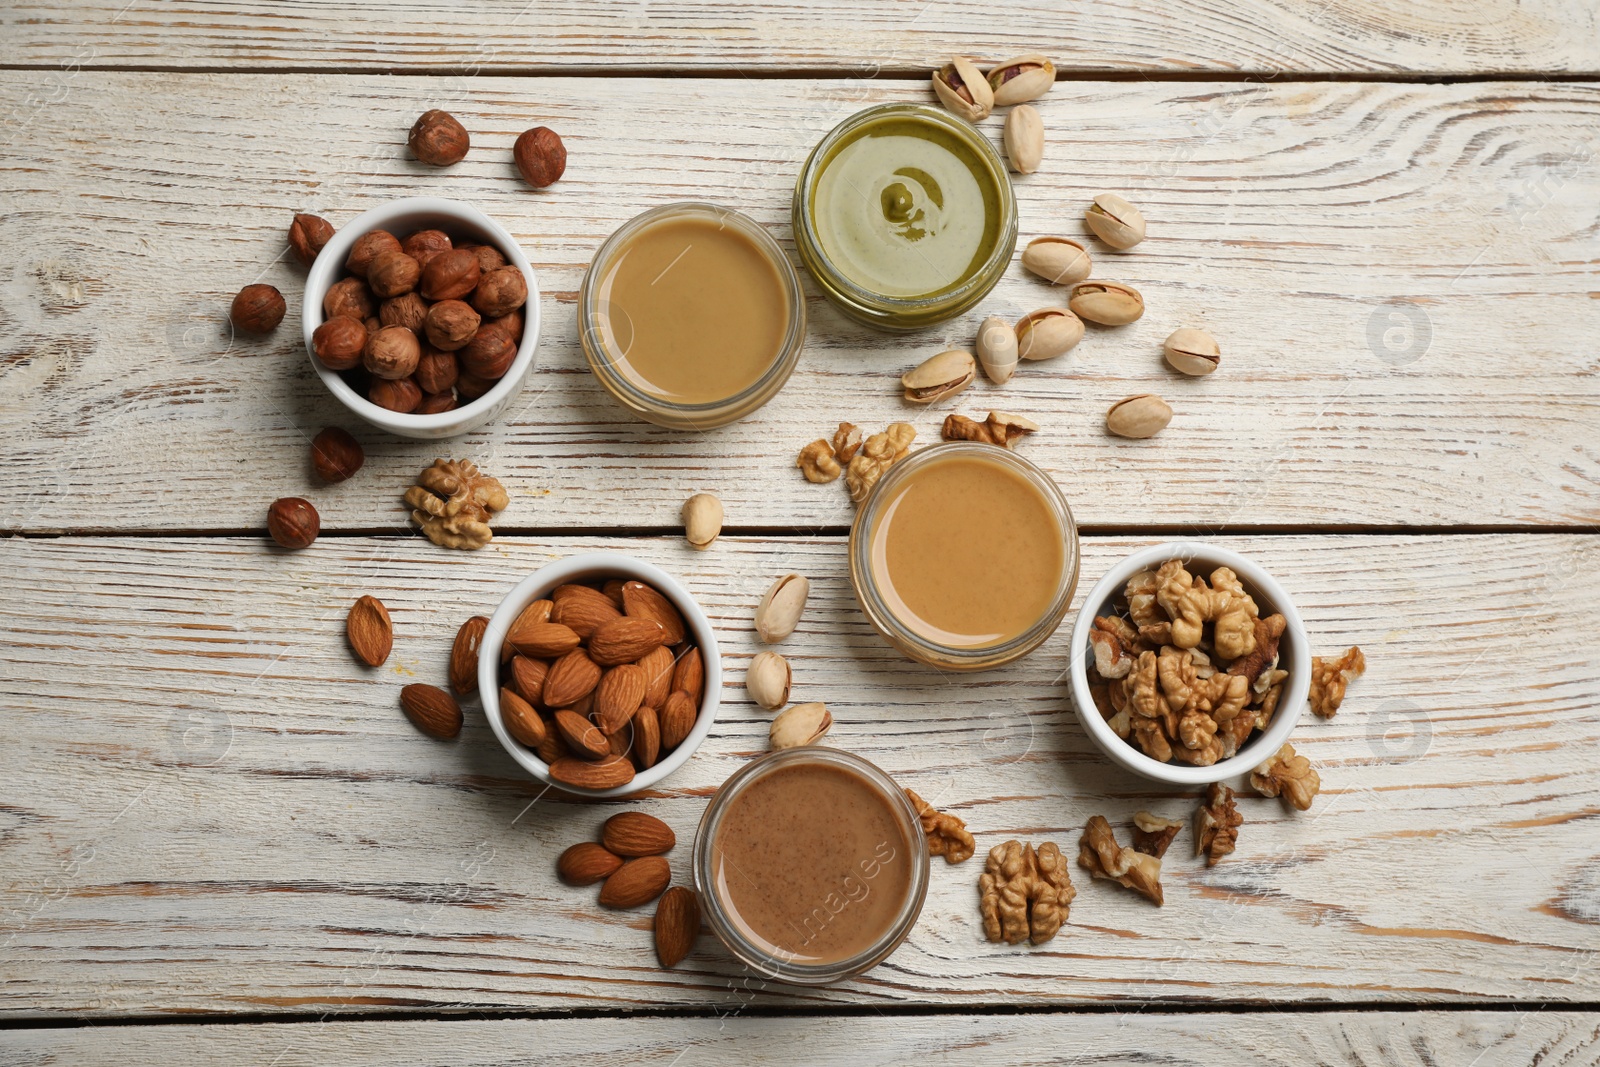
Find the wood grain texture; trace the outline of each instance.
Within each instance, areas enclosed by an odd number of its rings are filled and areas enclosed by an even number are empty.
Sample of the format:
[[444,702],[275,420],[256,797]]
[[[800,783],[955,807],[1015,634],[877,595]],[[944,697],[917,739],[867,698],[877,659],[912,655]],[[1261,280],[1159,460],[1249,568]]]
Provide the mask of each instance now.
[[860,1067],[867,1064],[919,1063],[992,1067],[996,1064],[1175,1065],[1390,1067],[1461,1065],[1588,1067],[1600,1050],[1600,1020],[1592,1013],[1550,1009],[1525,1011],[1308,1013],[942,1015],[934,1017],[728,1017],[688,1019],[567,1019],[488,1021],[342,1022],[272,1025],[124,1027],[0,1033],[0,1062],[37,1067],[157,1063],[180,1067],[232,1062],[298,1067],[336,1062],[356,1067],[441,1065],[572,1064],[588,1067],[677,1062],[705,1067],[792,1064],[800,1047],[808,1064]]
[[[553,857],[625,806],[660,815],[682,842],[670,859],[680,881],[707,796],[765,745],[768,715],[743,699],[753,608],[772,576],[794,569],[813,579],[811,601],[798,633],[781,647],[795,667],[794,699],[827,701],[837,722],[827,740],[873,760],[930,801],[964,817],[984,850],[1014,835],[1074,847],[1086,817],[1103,812],[1121,829],[1138,808],[1187,819],[1195,800],[1113,770],[1085,738],[1069,706],[1065,628],[1024,663],[979,676],[945,676],[903,660],[866,627],[847,584],[841,538],[724,539],[702,554],[671,538],[498,539],[481,554],[448,555],[416,539],[327,538],[293,555],[252,539],[61,538],[0,541],[0,565],[13,579],[0,620],[0,1006],[8,1017],[487,1009],[610,1009],[957,1005],[962,1008],[1174,1003],[1594,1002],[1600,995],[1599,684],[1593,654],[1600,536],[1410,536],[1229,538],[1282,580],[1304,615],[1318,652],[1360,643],[1372,664],[1334,721],[1301,723],[1294,743],[1320,767],[1326,788],[1308,814],[1245,797],[1239,851],[1211,870],[1192,860],[1187,829],[1167,857],[1165,909],[1072,870],[1080,891],[1062,936],[1035,949],[986,944],[976,915],[977,860],[953,869],[936,860],[926,910],[908,942],[867,977],[824,991],[783,990],[742,972],[708,936],[675,972],[656,967],[646,913],[601,912],[593,894],[556,883]],[[442,681],[455,628],[549,558],[596,547],[634,553],[680,575],[716,622],[725,664],[722,714],[695,758],[651,795],[629,805],[572,803],[541,792],[499,748],[476,709],[454,744],[419,735],[397,709],[401,684]],[[377,672],[356,666],[342,642],[343,614],[360,593],[380,595],[398,627],[394,657]],[[1138,542],[1088,538],[1081,590]]]
[[[293,492],[315,500],[327,529],[382,531],[405,523],[399,493],[445,446],[363,433],[371,458],[358,479],[331,489],[313,484],[307,442],[328,421],[355,426],[311,372],[296,326],[302,271],[286,262],[283,231],[294,210],[319,210],[340,224],[388,198],[432,192],[476,203],[508,226],[536,262],[545,295],[540,367],[502,424],[447,446],[506,479],[514,501],[501,523],[528,531],[675,525],[684,498],[707,488],[722,495],[735,528],[846,526],[852,512],[840,486],[808,486],[793,467],[799,447],[846,418],[870,429],[908,417],[928,441],[947,411],[1018,411],[1046,428],[1024,447],[1061,481],[1081,523],[1109,526],[1548,524],[1600,523],[1600,458],[1592,431],[1600,394],[1596,268],[1600,262],[1599,85],[1492,83],[1450,85],[1061,83],[1042,105],[1051,139],[1045,170],[1018,182],[1024,235],[1082,235],[1081,209],[1095,191],[1120,188],[1145,208],[1152,236],[1129,254],[1095,247],[1101,273],[1140,286],[1151,310],[1136,325],[1092,334],[1067,358],[1025,366],[1004,389],[981,383],[931,412],[899,398],[898,373],[943,347],[969,345],[981,314],[1016,316],[1065,296],[1016,268],[967,319],[901,339],[851,325],[813,294],[807,349],[786,391],[750,419],[710,433],[659,430],[630,417],[597,387],[578,348],[574,298],[591,253],[618,224],[646,207],[693,197],[742,206],[787,243],[791,183],[807,150],[838,119],[871,102],[925,98],[922,88],[863,82],[738,82],[716,80],[476,79],[448,89],[436,78],[83,74],[62,100],[34,109],[0,154],[1,236],[17,252],[3,272],[0,353],[0,530],[245,530],[261,527],[269,500]],[[449,105],[471,126],[478,148],[447,173],[405,159],[404,131],[429,104]],[[566,177],[543,193],[522,186],[507,159],[514,134],[536,120],[561,129],[571,150]],[[266,341],[223,333],[231,293],[256,279],[279,285],[291,304],[287,323]],[[1102,418],[1111,401],[1142,390],[1163,393],[1178,411],[1170,428],[1149,442],[1109,439]],[[1206,379],[1181,379],[1160,361],[1160,341],[1177,325],[1204,325],[1222,340],[1223,369]],[[7,102],[27,101],[31,75],[0,75]]]
[[1092,5],[1027,0],[998,10],[923,0],[772,0],[734,6],[666,0],[587,5],[579,0],[488,0],[474,4],[381,2],[352,7],[327,0],[265,7],[218,0],[150,3],[139,0],[28,0],[6,6],[0,25],[9,43],[7,62],[46,66],[70,63],[128,66],[434,71],[439,73],[703,69],[754,73],[816,68],[874,73],[925,70],[956,52],[995,59],[1045,49],[1064,70],[1426,73],[1575,72],[1600,70],[1595,10],[1580,0],[1487,1],[1423,0],[1397,6],[1366,0],[1256,0],[1241,4],[1196,0],[1154,6],[1122,1]]

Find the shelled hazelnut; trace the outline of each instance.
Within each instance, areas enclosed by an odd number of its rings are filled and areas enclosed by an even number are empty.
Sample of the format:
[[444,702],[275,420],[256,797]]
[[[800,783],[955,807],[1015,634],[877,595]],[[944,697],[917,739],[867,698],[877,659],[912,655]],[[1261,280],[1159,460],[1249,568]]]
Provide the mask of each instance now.
[[478,258],[471,250],[454,249],[434,256],[422,273],[420,290],[424,298],[435,301],[462,298],[471,293],[478,283],[481,273]]
[[396,252],[401,251],[400,242],[390,233],[379,228],[362,235],[356,240],[347,256],[345,266],[353,274],[365,278],[372,264],[380,254],[391,251]]
[[565,170],[567,155],[563,141],[558,134],[546,127],[537,127],[521,133],[514,145],[514,158],[517,168],[524,180],[536,188],[545,188],[561,178]]
[[436,166],[450,166],[464,158],[470,148],[470,137],[462,124],[449,113],[439,109],[430,109],[418,118],[409,132],[408,144],[413,154],[419,161]]
[[421,354],[420,344],[415,335],[404,327],[383,327],[369,338],[363,354],[363,367],[380,379],[395,380],[407,378],[416,370]]
[[258,283],[245,286],[235,297],[230,308],[230,321],[238,329],[254,333],[270,333],[281,323],[286,311],[286,303],[280,291],[268,284]]
[[368,337],[365,325],[357,319],[341,315],[330,318],[317,327],[313,334],[313,350],[319,361],[330,369],[338,371],[350,370],[360,365]]
[[302,549],[313,543],[320,531],[320,518],[314,506],[302,498],[290,497],[276,500],[269,509],[267,522],[269,533],[275,542],[286,549]]
[[454,246],[449,236],[441,230],[422,230],[407,236],[402,242],[401,249],[415,259],[423,268],[431,258],[439,253],[451,250]]
[[505,266],[481,274],[478,284],[472,295],[472,305],[483,317],[492,318],[504,315],[525,304],[528,296],[526,281],[520,270],[515,267]]
[[369,287],[378,298],[386,299],[412,292],[420,279],[422,268],[413,257],[398,248],[392,251],[381,252],[373,258],[367,273]]
[[342,316],[351,318],[363,323],[375,313],[376,305],[364,280],[356,277],[347,277],[333,284],[324,296],[323,307],[325,318]]
[[413,380],[407,378],[398,380],[379,379],[373,382],[368,393],[368,399],[378,406],[400,413],[409,413],[415,411],[422,401],[422,390]]
[[464,301],[451,299],[439,301],[428,308],[424,323],[424,329],[429,343],[443,351],[456,351],[470,342],[480,326],[481,318],[477,311]]
[[334,227],[324,219],[318,216],[307,214],[295,214],[288,231],[288,243],[299,261],[306,266],[312,265],[322,249],[335,233]]
[[330,483],[340,482],[354,475],[364,465],[364,450],[358,441],[347,431],[339,427],[327,427],[317,434],[312,443],[312,465],[319,477]]
[[400,326],[420,335],[424,331],[426,317],[429,307],[416,292],[407,292],[398,296],[384,300],[380,305],[378,315],[381,326]]

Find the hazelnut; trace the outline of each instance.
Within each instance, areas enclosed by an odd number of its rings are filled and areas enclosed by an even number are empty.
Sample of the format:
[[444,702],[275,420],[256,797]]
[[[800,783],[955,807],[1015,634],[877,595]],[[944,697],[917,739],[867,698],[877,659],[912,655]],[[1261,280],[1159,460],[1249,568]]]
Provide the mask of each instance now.
[[409,413],[414,411],[422,400],[422,390],[411,378],[397,380],[378,380],[373,382],[368,393],[368,399],[378,406],[400,413]]
[[269,509],[267,520],[269,533],[275,542],[286,549],[302,549],[312,544],[320,531],[320,517],[311,503],[301,498],[288,497],[275,501]]
[[255,333],[269,333],[277,327],[285,315],[286,303],[281,293],[271,285],[258,283],[245,286],[235,297],[230,308],[230,320],[237,329]]
[[545,188],[561,178],[566,165],[566,151],[560,136],[546,127],[538,127],[526,131],[518,137],[514,147],[514,157],[517,168],[524,179],[535,188]]
[[365,329],[367,329],[369,340],[371,336],[379,331],[383,326],[382,321],[375,316],[371,316],[364,320]]
[[350,433],[339,427],[326,427],[313,439],[311,451],[312,463],[317,474],[326,482],[337,483],[349,478],[359,470],[364,462],[364,451],[361,445]]
[[440,252],[451,250],[453,246],[450,237],[441,230],[422,230],[411,234],[402,241],[402,250],[415,259],[420,265],[425,267],[428,260]]
[[423,330],[429,306],[416,292],[409,292],[386,300],[379,307],[379,318],[381,326],[402,326],[419,335]]
[[519,310],[513,310],[501,316],[490,319],[487,324],[500,329],[515,341],[520,341],[524,327],[523,317]]
[[326,321],[315,329],[312,339],[314,352],[320,362],[330,370],[341,371],[352,369],[360,364],[368,337],[368,331],[362,322],[350,317],[338,316]]
[[413,154],[419,161],[436,166],[447,166],[458,162],[466,155],[470,145],[470,138],[464,127],[448,112],[434,108],[424,113],[417,119],[409,133],[408,144]]
[[526,302],[528,294],[526,281],[521,271],[514,266],[505,266],[482,275],[471,297],[472,305],[485,317],[493,318],[501,316],[523,306]]
[[435,255],[422,272],[420,292],[424,298],[437,301],[464,297],[477,286],[480,274],[478,257],[470,250],[455,249]]
[[388,251],[400,251],[400,242],[388,231],[377,229],[368,232],[359,237],[352,246],[345,263],[346,268],[353,274],[362,277],[366,276],[370,266],[380,253]]
[[409,377],[414,371],[420,359],[420,344],[415,334],[402,327],[382,327],[368,339],[363,355],[363,367],[380,379],[398,380]]
[[421,275],[421,268],[417,261],[399,249],[380,253],[375,257],[369,267],[367,275],[369,287],[377,297],[386,299],[402,295],[414,290]]
[[454,394],[450,392],[442,392],[434,394],[425,394],[413,413],[420,414],[435,414],[455,409],[458,405]]
[[458,376],[455,388],[458,395],[463,401],[471,402],[485,395],[493,386],[495,382],[463,371]]
[[496,246],[484,244],[467,244],[458,246],[471,250],[478,256],[481,274],[506,266],[507,261],[502,252]]
[[459,351],[458,356],[462,369],[473,376],[492,381],[501,377],[508,371],[517,354],[517,346],[504,332],[492,327],[480,327],[469,343]]
[[339,316],[346,316],[363,322],[374,314],[375,306],[373,298],[365,282],[359,278],[347,277],[331,285],[323,299],[324,316],[329,319]]
[[431,346],[424,346],[415,374],[415,378],[419,386],[425,393],[434,394],[448,392],[454,385],[460,372],[457,358],[453,353],[440,350]]
[[458,350],[470,342],[480,325],[480,314],[464,301],[452,299],[439,301],[428,308],[424,328],[429,342],[438,348],[447,351]]
[[296,214],[293,219],[288,230],[288,244],[302,264],[310,266],[325,245],[334,235],[335,231],[332,225],[320,217],[308,214]]

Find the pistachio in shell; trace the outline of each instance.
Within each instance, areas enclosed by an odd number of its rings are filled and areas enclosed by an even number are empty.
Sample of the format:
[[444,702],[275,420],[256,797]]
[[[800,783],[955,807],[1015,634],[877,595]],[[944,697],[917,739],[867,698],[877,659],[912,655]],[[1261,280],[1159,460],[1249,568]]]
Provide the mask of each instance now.
[[1003,142],[1011,168],[1022,174],[1031,174],[1038,170],[1041,163],[1044,146],[1044,129],[1042,119],[1037,109],[1026,103],[1013,108],[1006,118],[1003,128]]
[[1125,325],[1138,320],[1144,314],[1144,301],[1136,289],[1122,283],[1102,281],[1081,282],[1074,287],[1068,306],[1078,317],[1103,325]]
[[1018,321],[1016,333],[1019,358],[1037,361],[1059,357],[1077,345],[1084,335],[1085,329],[1083,322],[1069,309],[1057,307],[1047,307],[1030,313]]
[[1052,284],[1073,285],[1088,278],[1092,268],[1091,256],[1080,243],[1066,238],[1046,236],[1031,240],[1022,253],[1023,267]]
[[1167,426],[1173,415],[1171,407],[1161,398],[1153,394],[1137,394],[1119,401],[1110,408],[1106,417],[1107,430],[1117,436],[1136,439],[1149,438]]
[[974,381],[977,365],[972,354],[964,350],[953,349],[939,353],[904,374],[901,379],[905,399],[916,403],[931,404],[960,392]]
[[1000,317],[991,315],[980,324],[976,344],[977,357],[987,377],[995,384],[1004,384],[1013,374],[1018,362],[1018,339],[1016,331]]
[[987,73],[986,79],[992,92],[994,106],[1008,106],[1032,100],[1044,95],[1053,86],[1056,72],[1053,63],[1044,55],[1035,53],[1017,57],[995,65]]
[[1105,243],[1118,250],[1132,248],[1144,239],[1146,227],[1144,218],[1138,208],[1125,198],[1117,194],[1104,193],[1096,196],[1085,214],[1086,225]]
[[775,750],[809,745],[820,739],[831,728],[832,719],[825,704],[818,702],[793,705],[775,717],[769,728],[770,745]]
[[962,56],[954,56],[951,61],[934,72],[932,82],[936,94],[947,109],[970,122],[979,122],[990,114],[994,105],[994,96],[990,84],[971,61]]
[[1220,348],[1216,340],[1208,332],[1195,328],[1181,328],[1171,333],[1164,343],[1163,348],[1166,361],[1175,369],[1187,375],[1196,376],[1210,374],[1216,370],[1220,362]]

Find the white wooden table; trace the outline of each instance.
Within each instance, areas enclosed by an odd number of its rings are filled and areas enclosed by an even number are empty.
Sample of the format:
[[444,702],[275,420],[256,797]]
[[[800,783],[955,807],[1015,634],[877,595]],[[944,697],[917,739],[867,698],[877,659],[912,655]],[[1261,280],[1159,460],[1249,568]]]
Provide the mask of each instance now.
[[[1600,16],[1583,0],[1279,0],[981,6],[907,0],[377,2],[244,5],[222,0],[17,0],[0,12],[0,530],[0,620],[0,1064],[116,1063],[891,1062],[1590,1064],[1600,1061],[1600,235]],[[893,377],[947,343],[969,344],[979,314],[906,340],[851,326],[811,291],[809,344],[791,385],[755,417],[708,435],[663,431],[626,417],[593,383],[577,345],[573,306],[583,267],[606,233],[643,208],[692,196],[738,205],[789,243],[788,196],[802,155],[838,119],[869,102],[927,99],[926,71],[955,49],[993,59],[1038,48],[1055,56],[1063,78],[1041,104],[1050,140],[1043,170],[1018,182],[1024,236],[1081,233],[1081,206],[1095,191],[1121,190],[1145,208],[1152,239],[1113,263],[1153,309],[1133,328],[1092,334],[1070,358],[971,389],[952,410],[1017,410],[1045,427],[1021,447],[1060,481],[1085,532],[1082,590],[1131,547],[1173,534],[1212,536],[1260,559],[1294,594],[1321,653],[1360,643],[1372,664],[1334,721],[1304,723],[1293,740],[1321,768],[1325,790],[1309,814],[1249,801],[1238,852],[1211,870],[1169,853],[1164,909],[1084,876],[1063,935],[1035,950],[987,944],[975,912],[977,863],[936,869],[923,921],[888,963],[838,988],[800,992],[750,980],[708,936],[676,971],[656,967],[645,912],[605,913],[554,877],[553,856],[617,808],[543,797],[471,710],[459,742],[432,743],[399,716],[396,690],[410,679],[440,682],[454,629],[541,563],[579,549],[630,551],[681,575],[717,622],[726,665],[722,719],[690,765],[638,803],[690,838],[710,792],[764,745],[768,716],[743,698],[754,602],[774,575],[796,569],[813,579],[812,608],[789,646],[799,697],[828,701],[838,723],[830,737],[966,819],[983,849],[1014,835],[1073,847],[1088,815],[1190,814],[1194,800],[1111,769],[1076,725],[1065,683],[1066,629],[1021,665],[972,677],[941,676],[893,654],[858,614],[844,571],[848,500],[798,478],[793,453],[844,417],[869,428],[908,416],[930,441],[945,411],[907,410]],[[506,420],[449,446],[503,478],[514,499],[485,552],[447,555],[407,530],[399,493],[442,449],[358,429],[318,384],[298,340],[300,270],[284,257],[283,227],[301,209],[343,222],[382,200],[416,193],[472,200],[514,232],[540,272],[545,322],[537,372]],[[401,635],[378,681],[351,667],[341,618],[362,592],[389,604]],[[414,164],[403,147],[410,121],[439,105],[472,129],[473,154],[446,172]],[[514,134],[542,123],[563,133],[571,161],[559,185],[532,193],[507,163]],[[259,279],[285,291],[291,316],[270,339],[229,337],[222,319],[233,291]],[[1106,438],[1099,419],[1111,399],[1151,389],[1178,410],[1170,429],[1147,443]],[[1159,341],[1177,324],[1204,324],[1223,340],[1222,372],[1179,381],[1159,363]],[[329,422],[357,428],[368,466],[336,488],[313,481],[306,439]],[[287,494],[314,500],[325,532],[309,551],[281,553],[262,534],[267,503]],[[679,504],[704,489],[726,501],[729,531],[711,552],[692,553],[675,532]],[[1052,299],[1017,267],[982,310],[1016,315]]]

